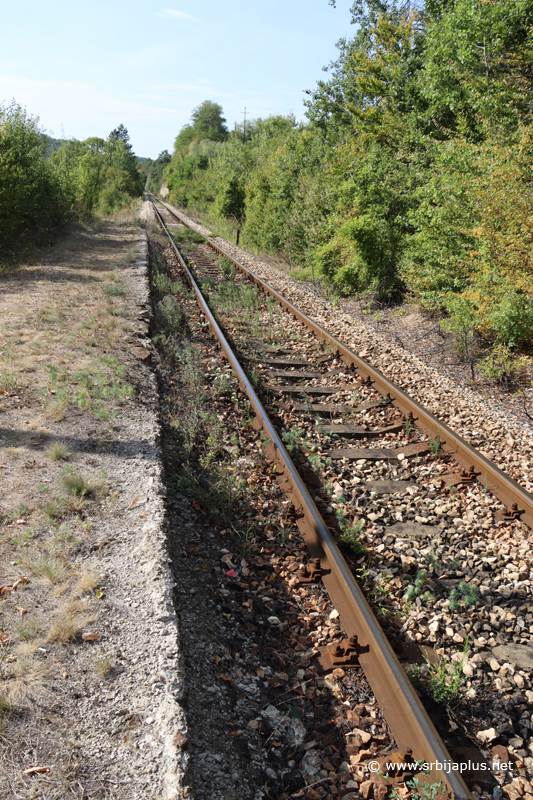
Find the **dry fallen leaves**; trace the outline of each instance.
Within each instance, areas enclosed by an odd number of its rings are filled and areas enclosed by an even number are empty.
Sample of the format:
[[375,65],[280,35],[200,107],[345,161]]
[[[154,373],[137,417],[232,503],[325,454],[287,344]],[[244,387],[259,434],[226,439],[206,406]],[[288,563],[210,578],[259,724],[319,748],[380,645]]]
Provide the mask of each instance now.
[[82,636],[83,641],[95,641],[99,639],[99,634],[95,633],[84,633]]
[[173,740],[175,746],[181,749],[185,749],[188,743],[187,738],[177,729],[174,735]]
[[233,678],[227,674],[221,673],[220,676],[221,679],[228,682],[232,682],[233,680]]

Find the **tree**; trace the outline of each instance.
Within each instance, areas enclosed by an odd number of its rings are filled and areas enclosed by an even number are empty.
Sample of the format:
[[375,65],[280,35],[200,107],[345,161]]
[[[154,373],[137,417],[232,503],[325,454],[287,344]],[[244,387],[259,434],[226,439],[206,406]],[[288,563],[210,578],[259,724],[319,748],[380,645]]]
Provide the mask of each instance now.
[[130,154],[131,153],[133,156],[132,144],[131,146],[129,134],[127,129],[122,123],[118,127],[111,131],[108,138],[111,148],[115,146],[120,142],[122,142]]
[[197,137],[210,139],[216,141],[223,141],[227,138],[229,133],[225,124],[226,120],[222,115],[222,107],[218,104],[212,101],[206,100],[192,111],[191,117],[193,124],[193,129]]
[[429,8],[437,7],[426,23],[424,67],[421,77],[421,88],[428,105],[428,116],[451,133],[466,134],[473,141],[478,141],[488,134],[485,125],[502,124],[515,131],[521,119],[529,118],[533,96],[532,87],[533,35],[533,3],[529,0],[454,0],[453,3],[432,3]]
[[7,250],[15,239],[23,233],[32,238],[36,238],[62,219],[64,210],[61,202],[58,181],[49,161],[46,157],[47,137],[39,126],[39,120],[13,101],[9,106],[0,105],[0,250]]

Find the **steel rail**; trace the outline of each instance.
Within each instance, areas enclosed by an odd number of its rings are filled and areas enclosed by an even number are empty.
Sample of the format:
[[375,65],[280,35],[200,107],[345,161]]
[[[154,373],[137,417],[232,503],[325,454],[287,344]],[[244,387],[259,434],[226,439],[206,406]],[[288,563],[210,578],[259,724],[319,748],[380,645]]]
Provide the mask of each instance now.
[[466,800],[471,796],[460,774],[444,770],[452,760],[434,727],[346,563],[253,387],[233,352],[171,236],[157,208],[153,205],[157,220],[166,232],[181,266],[187,276],[202,311],[238,379],[240,386],[247,395],[256,415],[254,426],[257,430],[262,429],[270,442],[265,454],[276,464],[276,471],[282,490],[289,486],[292,491],[291,498],[297,514],[297,523],[312,557],[320,559],[322,568],[331,571],[323,576],[323,582],[339,614],[346,636],[357,636],[360,644],[368,647],[368,652],[360,654],[359,660],[401,754],[413,752],[409,758],[432,765],[427,776],[420,776],[424,782],[441,782],[447,789],[446,796]]
[[[390,395],[394,406],[400,409],[405,416],[412,413],[416,422],[416,426],[434,439],[438,437],[442,450],[451,455],[458,464],[467,469],[473,466],[477,475],[476,480],[487,490],[491,491],[506,507],[511,507],[515,503],[520,513],[520,519],[533,529],[533,496],[449,427],[363,359],[285,298],[276,290],[256,275],[208,237],[205,237],[209,244],[219,253],[232,261],[232,263],[272,297],[297,319],[307,326],[321,341],[325,341],[335,348],[344,361],[354,365],[363,378],[370,378],[375,388],[384,395]],[[160,200],[158,200],[170,214],[187,227],[191,227],[178,213]]]

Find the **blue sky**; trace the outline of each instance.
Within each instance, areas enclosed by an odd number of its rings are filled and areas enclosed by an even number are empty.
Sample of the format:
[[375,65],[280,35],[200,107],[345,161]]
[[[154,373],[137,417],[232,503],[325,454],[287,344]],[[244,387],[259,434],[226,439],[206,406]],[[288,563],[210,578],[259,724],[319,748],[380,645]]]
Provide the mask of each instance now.
[[13,98],[40,119],[41,125],[54,135],[82,139],[92,136],[106,137],[120,122],[128,128],[135,153],[155,158],[163,148],[171,150],[176,133],[189,121],[191,110],[207,98],[221,104],[230,127],[242,120],[245,106],[249,117],[294,113],[298,119],[304,119],[303,95],[325,76],[321,68],[337,56],[336,40],[354,35],[349,12],[351,0],[338,0],[335,10],[324,0],[250,0],[246,3],[235,0],[114,0],[83,2],[79,0],[21,0],[3,4],[0,58],[0,102],[9,103]]

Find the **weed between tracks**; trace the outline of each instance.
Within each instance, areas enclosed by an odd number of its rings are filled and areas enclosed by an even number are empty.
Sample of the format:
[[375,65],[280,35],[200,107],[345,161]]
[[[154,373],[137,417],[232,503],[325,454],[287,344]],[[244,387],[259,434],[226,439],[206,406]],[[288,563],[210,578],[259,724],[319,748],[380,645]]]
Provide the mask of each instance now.
[[[263,298],[256,285],[237,276],[233,264],[226,258],[220,257],[218,262],[222,278],[218,283],[212,278],[201,280],[202,291],[256,390],[260,388],[260,376],[254,364],[258,358],[266,357],[266,347],[271,344],[283,346],[286,342],[285,318],[271,297]],[[306,481],[311,483],[322,494],[321,486],[326,482],[326,471],[333,471],[333,461],[320,453],[318,443],[320,439],[333,440],[336,434],[325,434],[320,418],[315,418],[312,435],[295,425],[281,431],[282,438],[292,458]],[[339,510],[335,513],[337,529],[337,540],[355,575],[359,580],[360,560],[368,554],[364,545],[362,523],[357,519],[352,520],[347,512]],[[217,374],[213,386],[214,391],[231,394],[231,374],[227,372],[227,378]],[[199,422],[198,399],[191,407],[189,413],[176,414],[180,419],[180,426],[187,428],[187,418]],[[187,486],[192,491],[193,479],[186,469],[177,479],[178,486]],[[377,589],[374,593],[368,589],[367,598],[381,611],[381,595]],[[171,282],[169,278],[161,278],[159,270],[155,270],[154,286],[164,285],[168,288]],[[214,433],[207,436],[208,450],[212,450],[218,436]],[[195,253],[189,239],[182,248],[186,255]],[[358,391],[353,394],[353,402],[359,402],[363,397]],[[310,416],[313,411],[309,398],[305,398]],[[238,492],[235,487],[230,486],[230,496],[234,497]],[[303,341],[303,336],[296,334],[292,340]],[[200,397],[197,387],[190,395]],[[207,458],[212,464],[216,463],[216,456]],[[224,470],[224,482],[228,484],[228,473]],[[185,347],[182,357],[190,360]],[[217,425],[207,419],[206,427]],[[232,402],[238,402],[233,393]],[[219,506],[222,498],[217,498]]]
[[[173,281],[164,273],[162,265],[154,261],[151,274],[157,329],[154,338],[162,354],[166,375],[172,376],[166,389],[166,419],[173,436],[171,462],[172,466],[168,481],[170,492],[186,495],[194,500],[199,509],[229,530],[238,551],[249,556],[258,532],[264,529],[268,520],[257,517],[264,498],[262,484],[273,484],[272,468],[264,465],[261,453],[262,441],[253,428],[253,416],[247,398],[242,394],[227,363],[219,357],[210,357],[211,343],[206,347],[206,335],[203,326],[195,322],[196,304],[191,292],[179,281]],[[268,521],[270,525],[284,522],[285,511],[271,511]],[[254,308],[255,294],[249,293],[248,309]],[[237,302],[234,295],[227,294],[228,302]],[[265,468],[271,474],[265,478],[260,474]],[[255,462],[251,469],[249,464],[250,457]],[[195,241],[189,236],[185,241]]]

